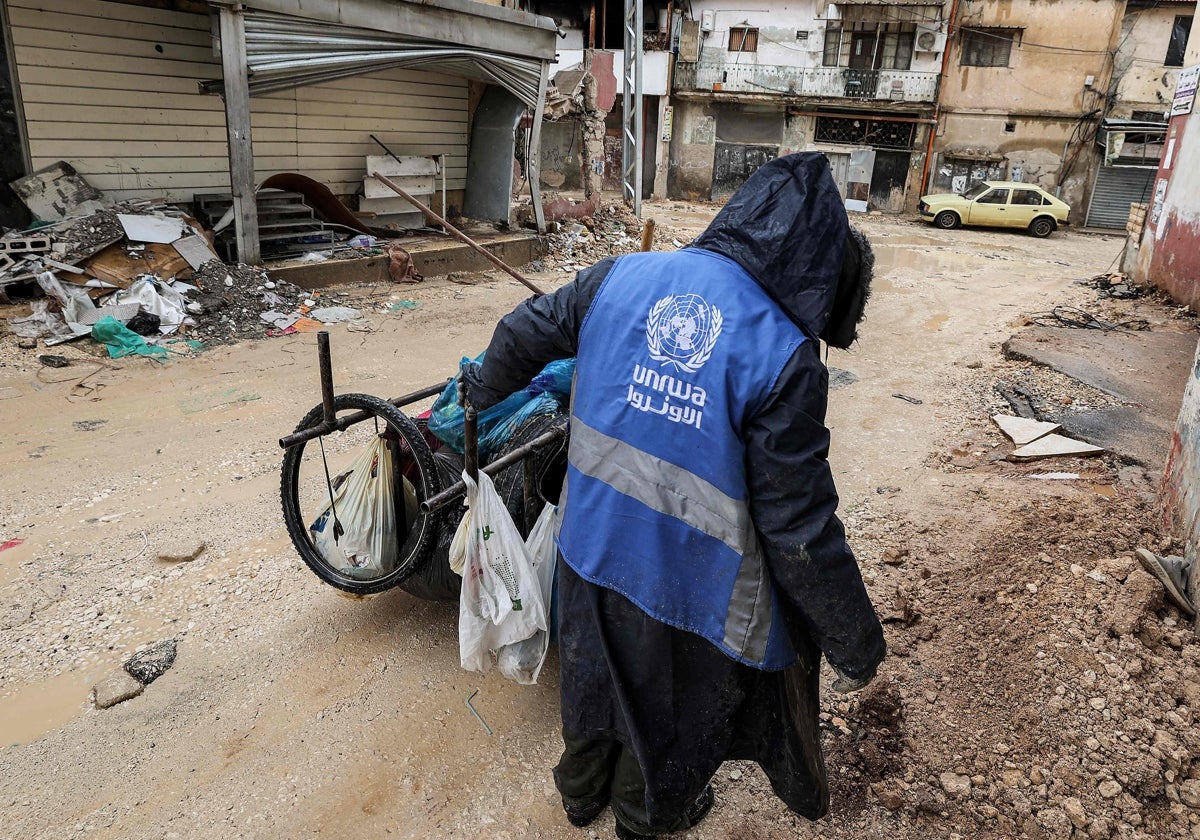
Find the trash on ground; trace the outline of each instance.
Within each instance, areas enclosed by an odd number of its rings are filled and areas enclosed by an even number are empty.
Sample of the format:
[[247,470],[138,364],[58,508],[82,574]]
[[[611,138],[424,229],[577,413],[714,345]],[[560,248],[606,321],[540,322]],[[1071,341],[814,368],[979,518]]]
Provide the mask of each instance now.
[[1016,446],[1022,446],[1061,429],[1061,424],[1008,415],[996,414],[992,418],[1004,434],[1010,438]]
[[355,308],[340,306],[313,308],[309,314],[310,318],[320,321],[325,324],[333,324],[356,320],[361,318],[361,312]]
[[177,653],[177,642],[173,639],[168,639],[157,643],[131,656],[124,664],[125,671],[143,685],[149,685],[173,666]]
[[1011,461],[1029,461],[1052,457],[1085,457],[1098,455],[1104,452],[1103,448],[1084,442],[1071,439],[1058,434],[1049,434],[1013,451],[1008,457]]
[[924,400],[900,393],[892,393],[893,397],[910,403],[916,405],[922,405]]
[[64,368],[71,365],[70,360],[65,357],[59,355],[43,354],[38,356],[39,362],[45,366],[55,368]]

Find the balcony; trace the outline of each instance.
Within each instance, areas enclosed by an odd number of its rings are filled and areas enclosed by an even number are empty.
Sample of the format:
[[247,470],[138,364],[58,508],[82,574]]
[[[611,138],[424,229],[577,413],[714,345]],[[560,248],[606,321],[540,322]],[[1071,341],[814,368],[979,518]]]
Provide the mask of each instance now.
[[675,70],[675,92],[694,91],[710,91],[819,97],[860,100],[885,100],[899,102],[934,102],[939,73],[902,70],[866,70],[837,67],[807,67],[697,62],[677,62]]

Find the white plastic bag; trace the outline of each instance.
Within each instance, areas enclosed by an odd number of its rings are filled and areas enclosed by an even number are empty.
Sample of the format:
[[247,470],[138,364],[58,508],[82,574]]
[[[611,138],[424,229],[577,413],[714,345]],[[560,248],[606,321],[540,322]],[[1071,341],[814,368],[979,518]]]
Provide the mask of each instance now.
[[395,568],[398,551],[395,511],[393,499],[393,463],[385,441],[377,436],[358,456],[348,472],[337,477],[331,505],[310,526],[313,543],[323,558],[336,570],[351,577],[367,579],[382,576]]
[[538,580],[524,543],[507,509],[499,497],[490,478],[484,473],[479,474],[478,484],[463,472],[471,523],[464,537],[465,549],[459,620],[460,662],[464,670],[487,673],[493,665],[492,653],[507,645],[522,641],[547,628],[546,615]]
[[[526,545],[536,576],[544,610],[548,618],[552,599],[553,586],[558,550],[554,539],[556,507],[548,502],[532,529]],[[539,675],[549,647],[550,633],[547,629],[539,631],[526,640],[503,647],[497,654],[497,665],[503,675],[521,684],[535,684]]]

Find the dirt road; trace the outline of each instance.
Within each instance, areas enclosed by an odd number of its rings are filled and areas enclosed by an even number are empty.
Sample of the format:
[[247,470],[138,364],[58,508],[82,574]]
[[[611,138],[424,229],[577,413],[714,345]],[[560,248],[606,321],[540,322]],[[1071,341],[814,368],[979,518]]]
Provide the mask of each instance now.
[[[278,437],[318,400],[312,334],[221,347],[163,365],[123,359],[89,378],[87,393],[72,384],[96,366],[77,348],[73,368],[45,370],[9,336],[0,338],[1,541],[25,541],[0,553],[0,744],[0,830],[0,838],[244,837],[565,838],[613,836],[611,815],[584,832],[566,824],[548,771],[557,758],[557,663],[553,653],[538,687],[525,688],[459,670],[455,605],[422,602],[397,591],[359,602],[339,597],[299,563],[283,532],[278,503]],[[1028,376],[1083,401],[1104,397],[1001,359],[998,348],[1024,314],[1088,295],[1072,284],[1109,268],[1121,247],[1116,239],[1061,233],[1044,242],[1019,233],[952,231],[872,218],[864,222],[878,252],[878,278],[859,346],[828,358],[840,386],[831,392],[832,461],[843,498],[842,510],[893,647],[884,680],[862,699],[827,698],[828,757],[835,798],[833,814],[818,826],[793,817],[775,800],[755,767],[729,764],[717,777],[717,807],[691,838],[824,838],[1200,836],[1186,781],[1200,749],[1188,727],[1200,696],[1199,649],[1126,559],[1134,545],[1157,538],[1145,475],[1108,460],[1090,462],[1080,482],[1031,481],[1030,471],[989,458],[1001,440],[986,425],[997,377]],[[337,389],[392,396],[435,382],[485,345],[496,319],[527,294],[516,282],[491,274],[476,286],[432,280],[421,286],[347,290],[372,313],[373,333],[332,330]],[[91,709],[88,691],[141,644],[177,639],[176,665],[138,697],[107,710]],[[650,212],[684,242],[703,226],[710,209],[658,204]],[[159,551],[204,540],[208,550],[192,563],[160,562]],[[477,688],[474,704],[495,734],[488,735],[463,702]],[[383,305],[403,297],[420,308],[384,313]],[[556,287],[571,275],[547,270],[537,281]],[[1168,328],[1184,329],[1163,309],[1154,317]]]

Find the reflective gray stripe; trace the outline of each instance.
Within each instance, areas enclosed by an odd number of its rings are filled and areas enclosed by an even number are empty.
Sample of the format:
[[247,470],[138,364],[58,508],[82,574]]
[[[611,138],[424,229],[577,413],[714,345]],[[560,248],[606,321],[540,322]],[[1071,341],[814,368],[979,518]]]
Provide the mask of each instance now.
[[731,497],[703,478],[599,431],[573,417],[571,422],[569,461],[577,470],[660,513],[679,520],[721,542],[742,557],[728,609],[724,631],[724,645],[752,661],[762,661],[765,657],[772,612],[770,585],[747,503]]

